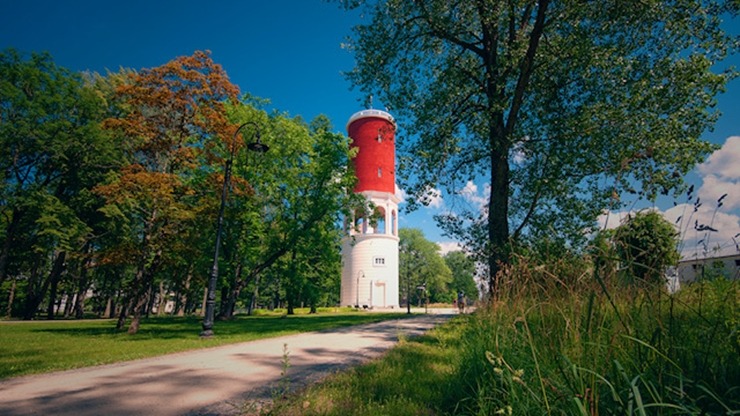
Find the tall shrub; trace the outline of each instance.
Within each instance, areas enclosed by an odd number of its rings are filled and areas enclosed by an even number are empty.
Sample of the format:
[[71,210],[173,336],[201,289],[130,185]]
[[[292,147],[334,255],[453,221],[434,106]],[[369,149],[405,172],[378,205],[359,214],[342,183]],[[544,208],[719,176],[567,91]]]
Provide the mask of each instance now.
[[627,278],[636,283],[650,284],[663,282],[664,273],[667,267],[674,265],[678,262],[680,256],[676,248],[678,235],[672,224],[667,221],[656,211],[639,212],[634,216],[628,217],[624,223],[617,228],[614,237],[615,246],[623,268],[628,272]]

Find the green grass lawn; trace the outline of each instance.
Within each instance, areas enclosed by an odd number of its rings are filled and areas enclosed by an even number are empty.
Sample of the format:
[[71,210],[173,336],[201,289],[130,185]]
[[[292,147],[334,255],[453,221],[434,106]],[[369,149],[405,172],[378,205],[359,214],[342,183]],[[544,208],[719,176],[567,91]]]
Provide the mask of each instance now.
[[401,313],[360,313],[341,310],[341,312],[322,312],[313,315],[301,314],[286,316],[277,314],[254,316],[239,316],[229,321],[216,321],[214,328],[216,336],[210,339],[200,339],[202,317],[158,317],[143,320],[139,332],[133,336],[115,329],[115,320],[63,321],[0,322],[0,379],[25,375],[111,363],[184,351],[285,335],[374,322],[407,316]]

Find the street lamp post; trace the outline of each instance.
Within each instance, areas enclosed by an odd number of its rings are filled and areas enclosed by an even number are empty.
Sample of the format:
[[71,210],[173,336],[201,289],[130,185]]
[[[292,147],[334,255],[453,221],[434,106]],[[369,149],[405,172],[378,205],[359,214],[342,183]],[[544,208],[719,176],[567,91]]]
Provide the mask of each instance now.
[[407,314],[411,314],[410,299],[410,282],[411,264],[410,260],[411,258],[410,253],[407,253],[407,263],[406,284],[406,296],[407,310]]
[[411,275],[411,265],[412,260],[418,260],[418,253],[410,248],[408,244],[403,245],[404,252],[406,253],[406,294],[407,314],[411,314],[410,297],[411,283],[410,285]]
[[214,250],[214,258],[208,283],[205,314],[200,335],[203,338],[208,338],[214,335],[213,329],[215,310],[216,287],[218,276],[218,266],[219,252],[223,227],[223,219],[230,183],[232,165],[237,149],[236,140],[239,133],[246,125],[254,125],[256,141],[247,145],[248,150],[260,153],[266,152],[270,148],[265,144],[261,143],[259,127],[256,123],[250,121],[240,125],[235,131],[230,145],[229,156],[225,163],[224,170],[224,179],[222,188],[220,205],[217,219],[216,240]]

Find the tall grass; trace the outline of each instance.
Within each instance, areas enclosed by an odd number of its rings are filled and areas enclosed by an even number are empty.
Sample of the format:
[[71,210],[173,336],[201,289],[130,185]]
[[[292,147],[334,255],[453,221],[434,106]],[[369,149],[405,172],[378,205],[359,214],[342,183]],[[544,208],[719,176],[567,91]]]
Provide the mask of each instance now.
[[662,287],[640,288],[620,286],[615,275],[601,275],[585,262],[576,258],[558,259],[539,264],[522,258],[506,272],[502,295],[487,308],[481,308],[467,329],[460,368],[461,380],[467,380],[466,387],[460,398],[463,414],[579,414],[583,415],[704,414],[740,414],[740,353],[738,313],[738,283],[721,279],[695,283],[670,296]]
[[719,279],[684,286],[678,293],[668,294],[663,287],[625,286],[615,267],[594,268],[588,259],[561,253],[546,258],[520,257],[504,274],[501,295],[492,303],[480,306],[474,315],[463,315],[419,338],[403,341],[383,359],[333,377],[263,411],[273,415],[448,415],[701,415],[740,414],[740,326],[738,306],[738,282]]

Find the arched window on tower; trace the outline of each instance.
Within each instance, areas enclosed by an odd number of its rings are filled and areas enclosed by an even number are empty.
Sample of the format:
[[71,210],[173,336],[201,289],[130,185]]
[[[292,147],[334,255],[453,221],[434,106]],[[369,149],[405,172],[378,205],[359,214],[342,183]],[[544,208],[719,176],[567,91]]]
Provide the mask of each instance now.
[[356,210],[354,218],[354,232],[363,234],[367,233],[367,220],[366,222],[365,214],[363,210]]
[[377,234],[386,234],[386,212],[384,208],[379,206],[374,209],[372,220],[372,224],[373,232]]

